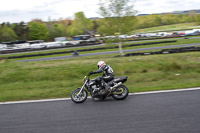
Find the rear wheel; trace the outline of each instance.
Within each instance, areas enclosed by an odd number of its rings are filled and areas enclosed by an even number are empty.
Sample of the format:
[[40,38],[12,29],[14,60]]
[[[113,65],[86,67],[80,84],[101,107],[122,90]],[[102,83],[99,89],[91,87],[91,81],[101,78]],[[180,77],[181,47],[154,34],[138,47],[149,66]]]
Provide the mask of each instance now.
[[126,86],[122,85],[120,85],[113,93],[112,97],[117,100],[122,100],[126,98],[128,96],[129,92],[128,88]]
[[[80,94],[79,93],[81,89],[77,89],[72,92],[72,94],[71,94],[71,100],[76,103],[81,103],[84,102],[87,99],[88,94],[86,90],[82,90],[82,92]],[[79,94],[79,95],[78,94]]]

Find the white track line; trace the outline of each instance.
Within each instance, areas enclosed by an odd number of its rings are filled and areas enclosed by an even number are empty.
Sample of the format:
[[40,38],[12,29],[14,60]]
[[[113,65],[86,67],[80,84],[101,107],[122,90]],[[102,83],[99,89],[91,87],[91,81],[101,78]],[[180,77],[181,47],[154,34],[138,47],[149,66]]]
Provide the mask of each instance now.
[[[36,100],[31,100],[21,101],[5,102],[0,102],[0,105],[14,104],[27,103],[35,103],[46,102],[61,101],[71,100],[71,98],[58,98],[56,99],[52,99]],[[200,87],[196,87],[198,88],[191,88],[181,89],[169,90],[153,91],[145,92],[131,93],[128,95],[139,95],[152,94],[163,93],[176,92],[191,91],[196,90],[200,90]],[[89,98],[91,98],[90,96]]]
[[130,95],[139,95],[150,94],[163,93],[174,92],[178,92],[189,91],[200,90],[200,87],[196,87],[198,88],[189,88],[181,89],[167,90],[153,91],[143,92],[133,93],[128,94]]

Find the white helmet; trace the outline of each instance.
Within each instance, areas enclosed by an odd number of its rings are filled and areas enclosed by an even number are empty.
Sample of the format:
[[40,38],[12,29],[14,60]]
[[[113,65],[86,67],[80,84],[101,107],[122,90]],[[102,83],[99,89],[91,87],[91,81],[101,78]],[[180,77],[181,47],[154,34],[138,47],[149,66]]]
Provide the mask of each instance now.
[[98,69],[99,69],[103,66],[107,64],[103,61],[99,61],[97,64]]

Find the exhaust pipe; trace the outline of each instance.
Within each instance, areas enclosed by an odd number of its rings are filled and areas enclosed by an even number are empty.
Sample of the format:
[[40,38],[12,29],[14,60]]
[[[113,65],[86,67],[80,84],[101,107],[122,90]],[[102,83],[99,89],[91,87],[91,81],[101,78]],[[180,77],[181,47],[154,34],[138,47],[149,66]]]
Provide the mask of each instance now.
[[111,86],[112,89],[117,87],[121,85],[123,83],[121,82],[118,83],[112,87]]
[[122,82],[120,82],[118,83],[112,87],[110,87],[110,91],[106,97],[108,97],[111,93],[113,90],[114,89],[122,84]]

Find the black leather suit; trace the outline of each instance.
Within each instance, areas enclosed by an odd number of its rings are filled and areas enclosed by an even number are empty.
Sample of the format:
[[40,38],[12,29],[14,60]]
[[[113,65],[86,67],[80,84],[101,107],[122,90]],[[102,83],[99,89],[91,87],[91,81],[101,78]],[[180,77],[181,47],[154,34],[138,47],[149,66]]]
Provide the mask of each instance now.
[[101,68],[96,71],[93,71],[93,74],[100,73],[104,72],[103,73],[103,76],[98,78],[97,77],[97,82],[101,83],[101,85],[105,87],[106,91],[107,90],[109,89],[109,85],[107,83],[113,80],[114,78],[114,73],[112,67],[111,67],[108,65],[103,65]]

